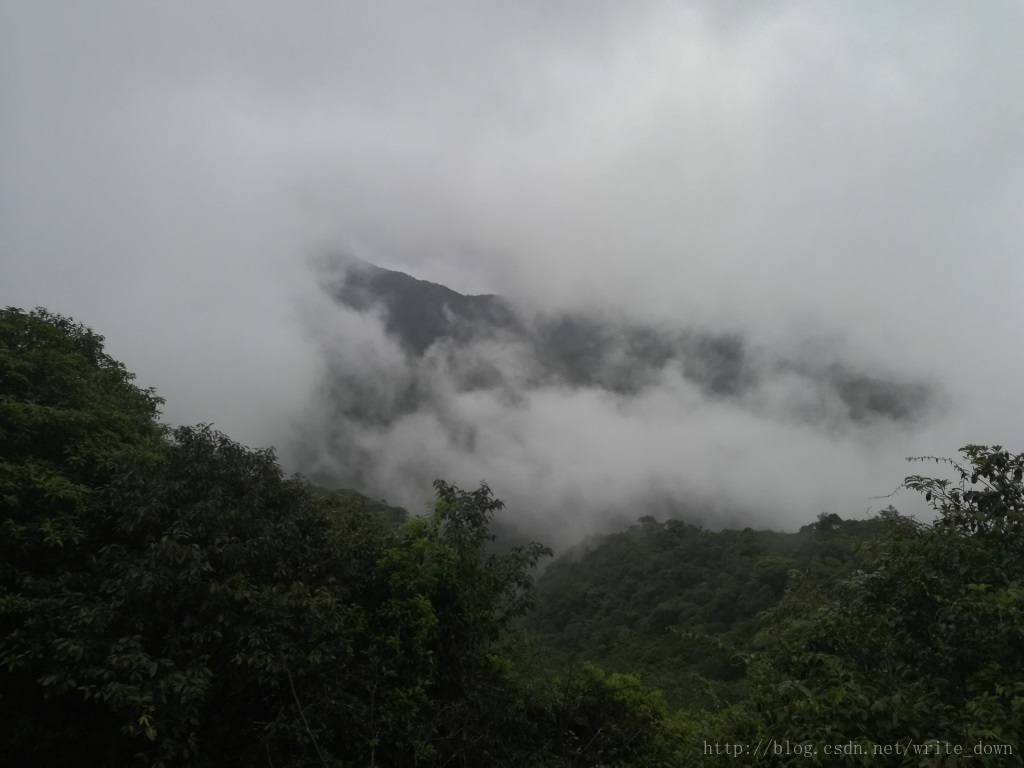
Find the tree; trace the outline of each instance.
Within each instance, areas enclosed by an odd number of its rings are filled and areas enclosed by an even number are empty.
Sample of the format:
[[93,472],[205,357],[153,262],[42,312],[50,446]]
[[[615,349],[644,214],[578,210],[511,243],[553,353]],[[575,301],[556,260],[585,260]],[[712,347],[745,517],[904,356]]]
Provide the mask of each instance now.
[[[150,391],[136,388],[125,368],[103,352],[103,337],[68,319],[39,309],[27,313],[10,307],[0,313],[0,674],[2,678],[0,749],[14,756],[25,742],[37,744],[40,753],[60,753],[68,731],[87,734],[99,716],[94,706],[79,706],[51,710],[34,684],[47,668],[47,657],[57,651],[60,631],[92,620],[81,612],[80,596],[87,590],[93,552],[110,536],[113,526],[102,491],[156,464],[161,454],[163,429],[156,421],[160,400]],[[70,645],[63,651],[74,655],[79,649]]]
[[103,338],[81,325],[41,309],[28,313],[10,307],[0,315],[0,676],[0,748],[7,759],[23,765],[125,765],[136,760],[148,765],[251,763],[272,757],[279,766],[320,759],[318,740],[328,728],[308,704],[328,697],[338,709],[353,703],[343,677],[360,624],[362,585],[392,535],[381,517],[358,511],[296,478],[285,479],[271,451],[250,451],[206,426],[169,430],[157,421],[159,398],[132,385],[132,375],[103,352]]
[[[967,463],[935,459],[953,469],[958,481],[914,475],[907,478],[904,487],[923,493],[938,515],[930,526],[902,516],[891,507],[880,515],[885,529],[876,541],[863,547],[864,568],[828,589],[796,589],[790,592],[764,633],[761,654],[750,659],[754,694],[745,718],[733,712],[726,718],[737,735],[816,743],[855,741],[867,750],[865,755],[840,758],[833,755],[793,758],[795,764],[871,764],[874,745],[916,743],[905,764],[920,764],[925,743],[940,741],[967,746],[967,757],[943,757],[943,765],[1018,765],[1024,762],[1018,748],[1024,735],[1024,547],[1023,458],[1000,448],[971,445],[962,449]],[[975,745],[992,748],[1010,744],[1015,754],[973,754]]]
[[346,493],[325,492],[281,471],[272,450],[249,450],[207,425],[169,429],[157,421],[159,397],[132,384],[132,375],[103,352],[103,337],[58,315],[9,309],[0,315],[0,703],[0,752],[12,763],[37,766],[208,765],[518,765],[511,755],[544,754],[551,742],[526,736],[532,694],[505,653],[514,623],[533,604],[531,570],[548,550],[536,544],[492,553],[491,518],[503,506],[486,485],[467,492],[438,480],[433,514],[401,524]]
[[363,721],[371,731],[366,736],[381,764],[483,764],[501,757],[503,726],[515,685],[503,656],[503,644],[514,624],[533,604],[532,568],[550,551],[535,543],[502,554],[487,552],[494,538],[488,526],[495,512],[504,507],[485,484],[470,492],[437,480],[435,487],[437,498],[431,515],[409,521],[400,530],[396,541],[378,561],[380,601],[374,605],[368,655],[361,665],[361,686],[372,692]]

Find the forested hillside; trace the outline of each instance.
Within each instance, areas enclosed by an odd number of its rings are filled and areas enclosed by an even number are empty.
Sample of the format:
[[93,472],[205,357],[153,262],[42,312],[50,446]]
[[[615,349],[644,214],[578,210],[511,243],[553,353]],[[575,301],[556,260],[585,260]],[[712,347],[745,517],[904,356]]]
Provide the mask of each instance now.
[[775,606],[793,584],[823,586],[841,577],[857,564],[856,546],[880,530],[879,520],[842,520],[836,515],[823,515],[797,533],[744,530],[711,531],[677,520],[658,521],[647,516],[626,531],[607,536],[598,545],[564,555],[546,569],[538,585],[538,604],[528,621],[541,640],[545,655],[555,665],[587,659],[615,672],[635,674],[664,693],[672,706],[704,708],[740,699],[746,670],[739,654],[751,642],[761,613]]
[[272,451],[247,449],[207,425],[170,427],[159,421],[161,400],[104,351],[102,335],[57,314],[9,308],[0,313],[0,762],[14,766],[559,766],[1020,765],[1024,709],[1024,457],[996,447],[966,446],[961,462],[936,460],[945,479],[913,474],[904,485],[925,495],[937,518],[927,525],[888,509],[868,522],[821,516],[797,533],[707,531],[685,522],[649,519],[555,560],[535,588],[536,567],[550,552],[539,542],[503,549],[490,531],[504,504],[484,485],[468,491],[438,479],[431,511],[415,516],[352,492],[323,489],[282,471]]

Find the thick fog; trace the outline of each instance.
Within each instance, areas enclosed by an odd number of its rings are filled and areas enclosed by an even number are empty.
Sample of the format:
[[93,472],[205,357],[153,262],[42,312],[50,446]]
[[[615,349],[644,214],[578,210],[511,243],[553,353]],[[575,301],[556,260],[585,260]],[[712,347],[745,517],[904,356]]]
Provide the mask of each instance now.
[[[922,453],[952,455],[968,441],[1024,448],[1018,391],[1024,376],[1024,248],[1024,58],[1024,6],[1017,2],[499,3],[44,2],[11,0],[0,8],[0,290],[5,305],[46,307],[84,322],[108,337],[108,350],[168,399],[164,417],[171,423],[210,422],[247,445],[275,445],[289,469],[362,481],[366,490],[419,511],[428,502],[433,475],[470,487],[483,478],[538,535],[562,543],[596,529],[697,502],[709,521],[796,528],[822,511],[861,516],[913,469],[902,458]],[[700,328],[744,337],[756,359],[838,360],[864,374],[926,384],[933,395],[919,419],[848,422],[799,377],[777,372],[739,398],[713,398],[669,366],[632,394],[538,382],[535,359],[514,340],[492,339],[455,352],[440,346],[415,359],[385,332],[381,312],[357,313],[330,299],[314,256],[342,252],[467,293],[503,293],[524,313],[585,312],[661,328]],[[352,398],[393,414],[393,399],[413,380],[430,392],[429,405],[373,425],[344,416]],[[465,388],[466,365],[500,370],[501,387]]]

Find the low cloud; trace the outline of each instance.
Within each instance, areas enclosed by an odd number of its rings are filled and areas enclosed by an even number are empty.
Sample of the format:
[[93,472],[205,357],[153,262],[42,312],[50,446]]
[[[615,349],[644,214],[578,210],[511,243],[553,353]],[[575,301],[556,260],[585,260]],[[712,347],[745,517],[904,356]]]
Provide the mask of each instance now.
[[[855,515],[900,481],[908,454],[951,455],[968,441],[1024,445],[1019,409],[1024,241],[1024,73],[1019,65],[1024,10],[1016,0],[727,4],[711,0],[661,2],[364,4],[180,2],[170,9],[125,3],[12,0],[0,7],[0,164],[0,283],[5,303],[71,314],[107,336],[111,352],[168,399],[166,418],[174,423],[212,422],[246,444],[277,445],[292,470],[325,466],[418,509],[434,470],[468,486],[485,477],[514,510],[568,536],[676,499],[741,506],[767,525],[797,525],[823,510]],[[713,395],[705,377],[671,363],[637,372],[630,361],[638,338],[625,331],[594,383],[552,379],[533,348],[500,336],[457,351],[440,347],[416,358],[387,334],[383,316],[345,311],[324,296],[306,257],[322,248],[339,249],[460,291],[505,294],[525,320],[566,315],[674,332],[741,338],[751,378],[729,397]],[[848,418],[859,391],[865,415],[889,398],[884,381],[926,385],[929,407],[910,419]],[[355,400],[379,415],[376,426],[348,414]],[[313,442],[296,451],[296,423]],[[808,381],[833,376],[824,390]]]
[[[662,358],[656,350],[638,358],[628,344],[637,337],[637,326],[622,326],[623,316],[589,327],[612,352],[594,359],[592,371],[559,370],[537,353],[545,331],[567,325],[514,306],[516,332],[486,332],[462,341],[442,336],[418,355],[397,332],[390,334],[387,302],[369,303],[361,313],[333,298],[346,293],[337,271],[329,275],[312,329],[326,364],[321,389],[299,426],[290,459],[319,483],[356,486],[417,511],[436,476],[470,487],[483,479],[510,502],[512,519],[505,522],[525,536],[537,531],[561,547],[593,531],[621,525],[653,510],[703,520],[705,524],[798,527],[823,511],[855,516],[875,504],[868,497],[887,492],[899,481],[907,440],[946,414],[939,387],[852,374],[859,360],[814,356],[794,338],[789,349],[745,348],[742,340],[727,336],[725,349],[742,352],[742,363],[707,372],[701,361],[717,362],[716,352],[702,335],[679,333],[688,343]],[[423,284],[406,279],[400,291],[404,302],[419,302]],[[873,401],[847,389],[865,387]],[[624,361],[632,377],[620,376]],[[457,331],[459,318],[447,317]]]

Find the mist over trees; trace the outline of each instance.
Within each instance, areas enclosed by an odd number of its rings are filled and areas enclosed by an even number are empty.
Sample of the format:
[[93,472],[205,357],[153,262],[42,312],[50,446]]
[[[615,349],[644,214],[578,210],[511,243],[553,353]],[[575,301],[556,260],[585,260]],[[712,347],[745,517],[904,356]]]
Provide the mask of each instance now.
[[1021,504],[1024,481],[1023,375],[1024,5],[1020,0],[531,2],[179,2],[0,1],[0,514],[0,766],[552,768],[841,765],[930,767],[1021,765],[1024,677]]
[[[9,308],[0,315],[0,429],[3,435],[0,469],[0,741],[5,759],[20,765],[442,765],[555,764],[567,753],[562,723],[582,715],[573,696],[583,690],[589,701],[615,703],[623,688],[642,706],[646,693],[593,674],[565,688],[536,692],[519,667],[513,625],[533,604],[530,570],[547,551],[537,544],[492,552],[489,520],[502,506],[486,486],[467,492],[438,480],[432,514],[403,522],[404,512],[359,502],[357,494],[319,490],[298,477],[285,477],[271,451],[249,451],[208,426],[168,428],[157,421],[160,398],[134,386],[130,372],[103,352],[103,337],[59,315]],[[658,735],[639,720],[607,744],[628,743],[634,755]]]
[[536,567],[551,551],[538,542],[509,547],[495,540],[492,523],[505,507],[486,484],[468,491],[437,479],[431,510],[415,516],[347,489],[324,489],[281,470],[272,450],[249,450],[207,425],[171,427],[159,422],[161,399],[104,351],[103,336],[59,314],[9,308],[0,313],[0,747],[5,760],[17,765],[272,766],[621,766],[926,764],[944,749],[943,764],[1019,765],[1024,703],[1024,456],[996,447],[966,446],[962,460],[936,459],[947,477],[909,476],[904,488],[922,493],[937,515],[929,525],[889,508],[866,522],[823,513],[797,533],[705,529],[690,523],[643,516],[628,530],[584,543],[555,562],[535,586]]
[[[464,295],[449,288],[341,254],[315,260],[322,301],[310,322],[309,334],[323,356],[323,371],[286,452],[290,464],[320,484],[354,486],[414,508],[433,477],[447,476],[468,484],[482,477],[515,489],[518,512],[507,524],[520,523],[525,537],[541,529],[555,547],[569,546],[585,534],[631,523],[637,516],[622,512],[633,505],[695,507],[721,524],[798,526],[806,520],[793,511],[806,505],[831,511],[872,494],[850,476],[878,478],[878,447],[934,426],[947,404],[939,383],[899,374],[861,359],[837,342],[813,348],[797,337],[771,348],[738,331],[649,322],[618,312],[540,310],[501,295]],[[777,484],[770,477],[802,462],[820,480],[803,484]],[[731,482],[721,482],[726,463],[713,457],[732,454]]]

